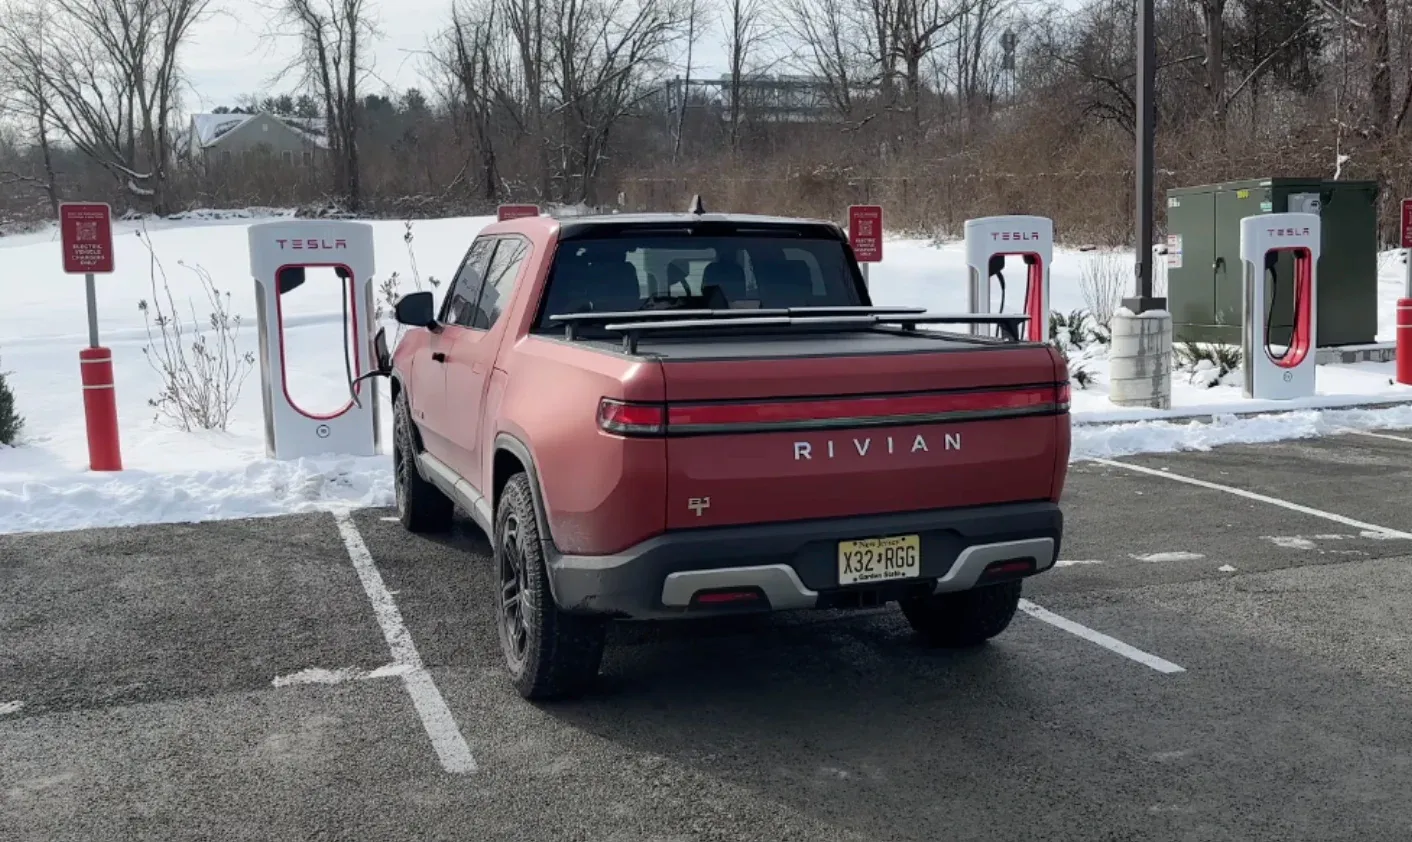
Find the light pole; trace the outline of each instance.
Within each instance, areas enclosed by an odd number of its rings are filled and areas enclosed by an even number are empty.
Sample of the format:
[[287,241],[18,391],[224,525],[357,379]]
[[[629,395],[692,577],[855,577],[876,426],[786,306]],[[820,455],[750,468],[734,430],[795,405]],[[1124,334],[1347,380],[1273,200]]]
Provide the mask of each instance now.
[[1154,297],[1152,277],[1154,216],[1153,201],[1154,175],[1154,129],[1155,113],[1154,92],[1155,70],[1154,25],[1154,0],[1138,0],[1137,45],[1137,59],[1136,126],[1137,130],[1135,183],[1136,187],[1137,221],[1135,284],[1135,296],[1123,300],[1123,306],[1135,314],[1166,309],[1166,299]]

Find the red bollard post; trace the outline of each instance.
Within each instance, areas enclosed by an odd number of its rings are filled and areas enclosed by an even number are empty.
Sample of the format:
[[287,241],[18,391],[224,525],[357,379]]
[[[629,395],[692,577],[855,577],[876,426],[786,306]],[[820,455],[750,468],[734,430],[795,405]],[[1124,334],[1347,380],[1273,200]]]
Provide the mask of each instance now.
[[91,347],[80,350],[80,364],[88,445],[90,458],[90,469],[96,471],[122,471],[122,466],[111,350],[104,347]]
[[1396,379],[1399,384],[1412,385],[1412,298],[1401,298],[1397,300],[1396,317]]

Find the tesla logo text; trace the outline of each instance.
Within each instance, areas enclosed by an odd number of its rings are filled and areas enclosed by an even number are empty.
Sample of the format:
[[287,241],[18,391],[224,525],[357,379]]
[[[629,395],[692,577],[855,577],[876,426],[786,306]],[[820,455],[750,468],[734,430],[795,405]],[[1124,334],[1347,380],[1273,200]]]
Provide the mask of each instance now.
[[701,517],[704,510],[710,507],[710,497],[698,498],[694,497],[689,499],[688,508],[694,511],[697,517]]
[[280,249],[309,250],[326,250],[347,249],[347,239],[300,238],[298,239],[275,239]]
[[1013,231],[1011,232],[992,232],[992,239],[1004,241],[1034,241],[1040,239],[1040,234],[1037,232],[1027,232]]
[[1311,231],[1307,226],[1302,228],[1275,228],[1267,229],[1267,233],[1271,236],[1282,237],[1310,235]]
[[[876,440],[872,437],[856,438],[841,444],[831,439],[821,443],[821,457],[832,459],[841,455],[847,457],[867,457],[871,455],[893,455],[909,447],[905,441],[898,442],[890,435],[881,440]],[[811,460],[814,456],[815,443],[798,441],[793,443],[795,460]],[[961,450],[961,433],[949,433],[944,435],[943,450]],[[911,443],[908,453],[931,452],[924,436],[918,433]]]

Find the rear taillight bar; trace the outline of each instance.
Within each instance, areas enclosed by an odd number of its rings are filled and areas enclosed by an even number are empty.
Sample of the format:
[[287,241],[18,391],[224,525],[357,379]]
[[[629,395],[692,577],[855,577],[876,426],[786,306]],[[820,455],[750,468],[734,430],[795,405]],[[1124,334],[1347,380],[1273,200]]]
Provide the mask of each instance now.
[[999,390],[725,403],[672,404],[629,402],[603,397],[598,408],[599,427],[608,433],[633,436],[818,429],[915,424],[1059,414],[1069,410],[1070,390],[1068,382]]
[[623,435],[638,436],[663,435],[666,431],[666,407],[660,404],[644,403],[631,403],[603,397],[600,402],[598,410],[598,422],[601,429],[607,432]]

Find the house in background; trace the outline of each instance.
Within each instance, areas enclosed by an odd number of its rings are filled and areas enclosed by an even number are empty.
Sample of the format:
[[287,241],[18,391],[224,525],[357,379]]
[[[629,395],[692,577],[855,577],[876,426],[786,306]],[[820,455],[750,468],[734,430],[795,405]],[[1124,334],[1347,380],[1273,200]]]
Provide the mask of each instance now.
[[328,147],[324,120],[279,116],[268,113],[247,114],[235,113],[200,113],[192,115],[189,139],[192,160],[206,166],[243,162],[252,163],[262,157],[290,166],[312,166]]

